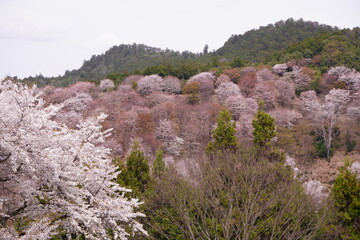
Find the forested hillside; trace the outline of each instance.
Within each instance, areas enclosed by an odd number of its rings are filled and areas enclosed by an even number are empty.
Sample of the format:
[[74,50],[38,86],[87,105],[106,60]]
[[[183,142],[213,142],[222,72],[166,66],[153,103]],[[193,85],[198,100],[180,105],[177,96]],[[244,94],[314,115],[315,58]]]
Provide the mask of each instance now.
[[[229,63],[235,60],[231,66],[234,67],[241,67],[244,63],[255,64],[264,63],[268,58],[272,56],[280,50],[283,50],[292,45],[300,42],[308,38],[316,36],[323,33],[330,33],[336,31],[336,29],[326,25],[321,25],[316,22],[309,22],[301,20],[296,21],[292,19],[290,19],[256,29],[251,30],[242,35],[234,35],[220,48],[214,52],[210,53],[193,53],[186,51],[181,53],[170,50],[164,50],[139,44],[125,45],[114,46],[102,55],[95,55],[89,60],[84,61],[83,66],[77,70],[67,71],[62,77],[46,78],[40,76],[25,78],[24,80],[36,83],[40,85],[52,84],[56,86],[65,86],[79,81],[100,80],[111,74],[118,74],[118,78],[128,74],[141,73],[149,67],[159,65],[167,66],[166,69],[171,68],[180,68],[186,72],[188,67],[193,68],[189,71],[193,74],[202,72],[218,66],[225,63]],[[189,75],[181,73],[177,77]]]
[[170,50],[162,50],[158,48],[151,47],[141,44],[133,44],[131,45],[124,45],[114,46],[103,54],[99,55],[93,55],[90,60],[85,60],[81,68],[70,71],[66,71],[64,75],[60,77],[50,78],[46,78],[39,76],[26,78],[25,81],[35,82],[40,85],[52,84],[56,86],[66,86],[78,81],[91,80],[99,80],[105,78],[108,74],[115,73],[134,73],[143,71],[147,67],[154,65],[170,63],[174,64],[186,60],[196,59],[197,55],[189,52],[185,52],[181,53]]
[[225,43],[223,47],[219,48],[216,52],[218,55],[230,58],[240,57],[251,62],[263,62],[268,57],[269,57],[276,51],[284,49],[294,44],[323,33],[330,33],[337,30],[337,29],[327,25],[321,25],[316,22],[289,19],[285,21],[280,21],[276,23],[261,27],[258,29],[251,30],[241,35],[232,35]]
[[309,38],[299,43],[293,45],[269,57],[266,62],[285,62],[291,60],[299,60],[303,58],[312,58],[316,65],[325,71],[332,66],[344,65],[350,68],[354,68],[360,71],[360,28],[355,28],[352,30],[347,29],[330,33],[324,33],[315,37]]
[[[360,239],[360,115],[359,28],[339,30],[309,22],[289,20],[235,37],[240,42],[251,41],[252,37],[264,36],[270,32],[274,37],[271,42],[283,31],[290,35],[292,29],[305,28],[303,33],[293,33],[297,43],[286,42],[271,48],[272,54],[257,55],[252,59],[237,55],[224,57],[217,52],[196,54],[165,51],[140,45],[123,45],[111,48],[108,52],[86,61],[81,69],[68,72],[61,78],[32,78],[25,81],[9,78],[0,81],[0,240],[33,239],[59,240],[68,239],[138,239],[177,240],[222,239],[227,240],[288,239]],[[306,31],[314,35],[301,41]],[[37,89],[32,83],[43,83]]]

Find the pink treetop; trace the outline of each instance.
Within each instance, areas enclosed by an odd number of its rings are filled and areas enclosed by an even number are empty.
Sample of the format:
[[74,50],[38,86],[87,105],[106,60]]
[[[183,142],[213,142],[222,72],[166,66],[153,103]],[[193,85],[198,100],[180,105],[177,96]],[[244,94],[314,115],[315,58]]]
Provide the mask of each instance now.
[[258,83],[255,87],[252,97],[258,100],[262,100],[265,104],[265,108],[267,109],[274,108],[276,103],[275,100],[278,94],[278,92],[273,82],[271,81],[265,81]]
[[336,76],[338,81],[344,81],[348,85],[349,89],[353,91],[357,91],[360,90],[360,73],[358,72],[354,69],[352,70],[343,66],[341,66],[332,68],[328,71],[328,73]]
[[306,111],[310,112],[314,110],[319,111],[320,109],[320,105],[319,100],[315,91],[313,90],[308,90],[310,91],[305,91],[300,94],[300,99],[305,111]]
[[104,79],[100,81],[100,89],[104,91],[107,90],[115,88],[115,85],[113,81],[109,79]]
[[284,108],[277,108],[275,109],[270,111],[269,114],[276,119],[276,125],[280,127],[290,128],[294,127],[297,121],[302,118],[302,114],[293,110],[291,110]]
[[198,82],[200,83],[201,81],[208,80],[212,81],[214,83],[216,80],[216,78],[213,73],[209,72],[204,72],[200,73],[190,78],[188,82],[190,83],[193,82]]
[[245,98],[240,95],[235,95],[237,96],[233,96],[229,97],[226,101],[226,104],[229,110],[232,114],[235,119],[241,118],[239,117],[244,114],[253,115],[255,114],[258,108],[258,104],[256,100],[251,98]]
[[156,75],[149,75],[151,76],[146,76],[142,78],[138,81],[138,86],[137,88],[140,94],[143,95],[147,95],[157,91],[162,91],[163,87],[163,84],[162,79],[160,76]]
[[180,154],[181,147],[184,143],[183,139],[177,136],[172,126],[172,124],[170,120],[160,120],[159,126],[157,127],[156,131],[156,135],[158,139],[162,142],[162,145],[166,153],[168,153],[175,156],[179,156]]
[[275,81],[275,85],[278,91],[277,101],[280,105],[284,106],[288,106],[291,105],[292,100],[296,98],[294,86],[290,83],[285,81],[280,80],[276,80],[278,81]]
[[175,77],[169,76],[168,76],[164,78],[163,79],[162,87],[163,85],[162,91],[166,92],[171,93],[179,94],[181,91],[181,83],[179,79]]
[[263,68],[258,71],[257,70],[256,76],[257,74],[257,79],[260,81],[268,81],[275,80],[275,76],[271,73],[271,71],[266,68]]
[[219,86],[215,91],[216,94],[220,101],[225,101],[231,96],[241,96],[240,90],[238,86],[232,82],[224,82],[219,85]]

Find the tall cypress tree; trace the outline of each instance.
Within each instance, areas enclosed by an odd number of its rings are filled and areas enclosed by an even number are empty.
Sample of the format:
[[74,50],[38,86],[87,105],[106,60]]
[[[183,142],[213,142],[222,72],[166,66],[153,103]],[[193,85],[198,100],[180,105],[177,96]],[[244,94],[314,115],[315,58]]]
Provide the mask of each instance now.
[[131,188],[133,191],[133,195],[137,196],[141,193],[145,192],[146,186],[150,183],[151,179],[150,174],[148,162],[144,154],[140,149],[139,143],[135,142],[129,155],[126,161],[126,166],[124,170],[118,175],[118,181],[123,183],[127,187]]
[[220,111],[217,122],[217,126],[215,130],[214,129],[212,133],[214,140],[215,141],[210,142],[206,148],[206,152],[209,153],[215,153],[219,151],[227,151],[225,150],[236,151],[238,148],[238,140],[236,136],[235,135],[236,132],[235,127],[235,122],[232,121],[232,116],[230,112],[226,109],[224,107],[224,109]]
[[156,153],[156,157],[154,162],[153,165],[153,177],[155,178],[159,178],[164,173],[165,169],[165,163],[163,159],[163,152],[160,148]]
[[252,125],[254,128],[253,134],[254,138],[253,140],[254,144],[255,144],[261,147],[266,147],[271,145],[271,139],[275,137],[277,133],[276,129],[275,120],[275,119],[265,112],[263,110],[263,103],[260,102],[260,107],[258,111],[257,110],[256,118],[252,121]]

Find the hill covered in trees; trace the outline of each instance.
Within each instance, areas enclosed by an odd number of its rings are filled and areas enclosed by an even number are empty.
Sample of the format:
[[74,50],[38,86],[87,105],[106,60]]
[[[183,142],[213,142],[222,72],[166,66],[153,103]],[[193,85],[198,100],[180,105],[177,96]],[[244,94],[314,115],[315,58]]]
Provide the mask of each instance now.
[[[47,84],[38,90],[13,79],[0,80],[0,169],[4,169],[0,178],[0,240],[31,239],[180,239],[315,239],[360,239],[360,113],[359,28],[351,30],[330,30],[296,43],[286,44],[259,62],[236,55],[225,57],[216,52],[197,54],[166,51],[137,44],[114,47],[104,54],[85,62],[81,69],[68,72],[61,78],[32,78],[26,82]],[[309,22],[288,20],[268,27],[269,31],[288,24],[309,26]],[[101,79],[104,73],[108,79],[96,80],[93,73]]]
[[324,73],[330,66],[344,65],[350,68],[354,68],[360,71],[360,28],[358,27],[351,30],[347,29],[339,31],[323,33],[317,36],[312,37],[288,47],[269,57],[265,62],[271,63],[280,62],[286,62],[292,60],[299,60],[303,58],[312,59],[315,65],[321,68]]
[[[222,69],[232,67],[241,67],[245,65],[257,65],[265,63],[273,64],[294,58],[298,59],[302,57],[309,58],[325,55],[326,60],[321,61],[323,66],[332,66],[343,64],[349,67],[356,67],[353,62],[357,58],[356,54],[359,50],[359,43],[358,30],[339,31],[337,28],[308,21],[290,19],[251,30],[241,35],[234,35],[220,48],[214,52],[192,53],[188,51],[180,52],[173,51],[168,49],[164,50],[140,44],[114,46],[103,54],[92,56],[90,60],[85,60],[83,66],[76,70],[68,71],[62,76],[50,78],[39,76],[25,78],[24,80],[42,86],[48,84],[59,86],[65,86],[80,81],[97,81],[107,77],[116,80],[121,80],[131,74],[147,74],[171,75],[181,78],[186,79],[195,74],[205,71]],[[331,49],[338,49],[341,56],[333,59],[334,54]],[[312,44],[312,49],[306,48],[308,44]]]
[[338,29],[327,25],[321,25],[317,22],[305,21],[301,19],[297,21],[289,18],[288,20],[279,22],[248,31],[243,34],[231,36],[225,43],[223,47],[219,48],[216,52],[218,55],[230,58],[240,57],[251,62],[262,62],[276,51],[284,49],[296,43],[298,43],[308,38],[316,36],[323,33],[329,33],[337,30]]
[[118,46],[114,46],[104,53],[99,55],[93,55],[90,60],[85,60],[83,64],[78,70],[66,71],[64,75],[60,77],[48,78],[42,76],[30,77],[23,80],[27,81],[34,82],[40,85],[52,84],[56,86],[66,86],[78,81],[91,80],[99,80],[105,78],[108,74],[115,73],[139,73],[149,66],[170,63],[174,64],[186,60],[196,59],[197,55],[189,52],[185,52],[181,53],[170,50],[162,50],[158,48],[151,47],[141,44],[135,44],[127,45],[123,44]]
[[[313,239],[356,239],[359,235],[359,214],[360,184],[357,180],[360,162],[360,109],[360,72],[343,66],[331,67],[326,73],[312,68],[313,62],[302,60],[274,65],[223,69],[223,73],[203,72],[184,80],[172,76],[146,75],[130,75],[116,85],[110,79],[103,80],[98,84],[82,81],[60,89],[49,84],[40,90],[45,101],[38,97],[35,90],[3,82],[0,94],[3,112],[1,133],[0,164],[7,170],[1,180],[4,187],[0,192],[2,200],[0,232],[9,239],[25,236],[31,239],[41,238],[66,239],[66,235],[91,239],[107,239],[123,232],[123,239],[130,237],[122,231],[130,226],[139,226],[143,234],[135,232],[135,239]],[[102,204],[102,200],[126,204],[128,198],[141,200],[142,205],[136,204],[126,212],[137,219],[120,219],[108,209],[115,205]],[[111,180],[101,190],[107,191],[107,187],[120,185],[133,190],[122,195],[99,193],[95,179]],[[94,116],[101,116],[101,126],[108,130],[102,136],[98,122],[94,126]],[[25,186],[20,179],[29,179],[34,170],[40,172],[30,179]],[[24,195],[23,187],[31,186],[25,194],[32,194],[36,188],[35,197]],[[73,215],[72,207],[85,212]],[[349,160],[344,162],[344,157],[352,157],[354,164]],[[90,134],[99,133],[98,140]],[[10,166],[19,169],[12,173]],[[52,182],[52,176],[56,176],[58,181]],[[60,164],[66,156],[66,165]],[[36,161],[38,154],[44,157]]]

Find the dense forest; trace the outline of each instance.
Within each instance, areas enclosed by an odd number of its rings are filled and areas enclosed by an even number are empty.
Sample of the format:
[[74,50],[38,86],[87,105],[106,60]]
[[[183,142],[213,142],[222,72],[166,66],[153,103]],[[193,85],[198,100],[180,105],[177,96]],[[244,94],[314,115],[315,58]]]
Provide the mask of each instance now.
[[159,49],[136,44],[115,46],[102,55],[94,56],[78,70],[69,71],[57,78],[32,77],[22,80],[10,77],[0,81],[0,236],[0,240],[25,239],[177,239],[181,240],[214,239],[316,239],[360,239],[360,29],[339,29],[313,22],[289,19],[232,37],[219,49],[214,52],[190,53]]
[[241,67],[245,65],[254,65],[282,63],[291,59],[315,58],[325,70],[331,66],[342,65],[359,70],[360,66],[358,65],[360,48],[358,27],[352,30],[340,30],[327,25],[322,25],[315,22],[290,19],[249,31],[241,35],[234,35],[220,48],[214,52],[209,52],[204,48],[203,53],[193,53],[186,51],[180,53],[168,49],[164,50],[140,44],[114,46],[102,55],[95,55],[89,60],[84,61],[83,66],[77,70],[68,71],[61,77],[46,78],[41,76],[30,77],[23,79],[41,86],[51,84],[55,86],[65,86],[80,81],[87,81],[91,80],[98,81],[107,77],[120,80],[132,74],[148,74],[171,75],[180,78],[187,79],[198,73],[211,70],[216,70],[233,67]]

